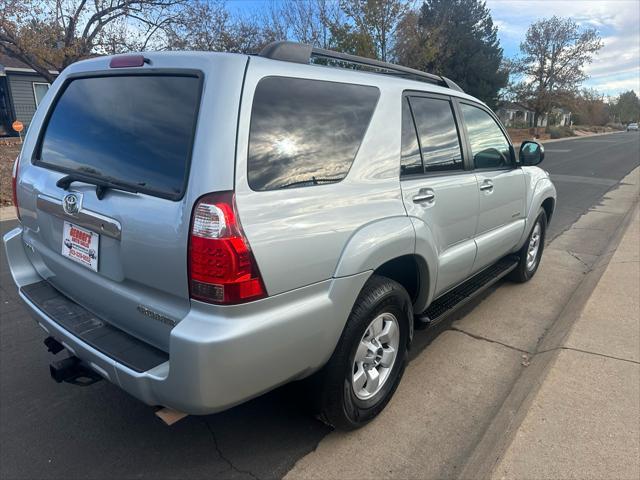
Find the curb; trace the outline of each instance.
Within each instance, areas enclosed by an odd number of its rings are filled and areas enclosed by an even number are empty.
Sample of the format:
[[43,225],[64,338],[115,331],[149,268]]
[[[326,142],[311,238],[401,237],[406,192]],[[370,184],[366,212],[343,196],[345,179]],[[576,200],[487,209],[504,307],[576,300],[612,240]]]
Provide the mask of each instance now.
[[462,467],[457,479],[489,479],[499,462],[506,452],[530,408],[537,394],[560,351],[560,346],[581,314],[621,241],[635,213],[640,207],[640,201],[636,200],[626,213],[622,221],[596,263],[580,282],[553,324],[540,340],[527,368],[523,370],[487,428],[466,462]]
[[613,132],[608,132],[588,135],[567,137],[556,139],[552,139],[541,141],[540,143],[544,144],[562,141],[575,140],[597,137],[602,136],[615,134],[622,133],[627,133],[624,131],[615,131]]

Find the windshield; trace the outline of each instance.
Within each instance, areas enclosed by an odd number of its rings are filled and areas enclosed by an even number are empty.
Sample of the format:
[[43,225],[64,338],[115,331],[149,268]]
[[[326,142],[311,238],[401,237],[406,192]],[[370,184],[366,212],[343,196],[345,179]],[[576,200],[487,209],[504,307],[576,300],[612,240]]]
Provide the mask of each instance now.
[[54,107],[42,139],[38,164],[71,174],[76,173],[125,185],[135,186],[137,191],[172,199],[180,199],[184,193],[200,96],[200,79],[196,76],[174,75],[119,75],[74,79],[67,85]]

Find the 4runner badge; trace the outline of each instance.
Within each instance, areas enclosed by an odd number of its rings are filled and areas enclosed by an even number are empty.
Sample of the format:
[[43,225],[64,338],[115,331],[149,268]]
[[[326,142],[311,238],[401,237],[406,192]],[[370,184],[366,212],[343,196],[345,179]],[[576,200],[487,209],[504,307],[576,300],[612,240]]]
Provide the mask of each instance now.
[[137,308],[138,312],[145,316],[155,320],[173,327],[178,323],[171,319],[148,308],[142,305],[138,305]]

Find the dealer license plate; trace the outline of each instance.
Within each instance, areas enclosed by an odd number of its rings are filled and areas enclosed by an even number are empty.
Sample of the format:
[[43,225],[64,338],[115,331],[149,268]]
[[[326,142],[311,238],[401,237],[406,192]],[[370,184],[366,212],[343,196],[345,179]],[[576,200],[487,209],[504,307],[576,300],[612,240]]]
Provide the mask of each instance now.
[[98,271],[99,239],[99,234],[98,234],[65,221],[64,223],[62,243],[62,255],[94,271]]

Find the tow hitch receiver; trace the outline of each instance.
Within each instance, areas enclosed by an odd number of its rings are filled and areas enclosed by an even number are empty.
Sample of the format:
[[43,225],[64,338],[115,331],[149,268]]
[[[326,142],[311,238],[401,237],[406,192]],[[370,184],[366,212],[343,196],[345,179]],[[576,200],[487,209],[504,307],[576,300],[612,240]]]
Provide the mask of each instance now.
[[72,356],[59,361],[51,363],[50,366],[50,372],[51,376],[57,383],[66,382],[74,385],[83,386],[88,386],[102,379],[100,375],[82,364],[79,358]]
[[48,351],[53,354],[55,355],[64,349],[64,346],[55,339],[53,337],[49,336],[44,341],[45,346],[46,346]]

